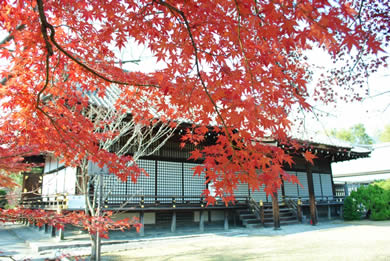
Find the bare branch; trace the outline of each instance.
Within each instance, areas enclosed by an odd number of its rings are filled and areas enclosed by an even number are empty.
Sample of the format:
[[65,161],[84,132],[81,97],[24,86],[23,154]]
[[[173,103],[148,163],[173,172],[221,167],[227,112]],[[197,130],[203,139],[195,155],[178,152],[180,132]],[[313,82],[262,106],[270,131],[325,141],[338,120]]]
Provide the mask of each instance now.
[[151,87],[160,88],[160,86],[153,84],[144,84],[132,83],[121,81],[111,79],[82,62],[67,51],[60,45],[57,42],[55,38],[55,28],[51,24],[47,22],[44,12],[42,0],[37,0],[41,23],[42,23],[42,33],[46,43],[46,47],[50,55],[54,54],[51,48],[51,45],[47,38],[47,29],[51,30],[50,31],[50,40],[53,45],[60,51],[77,64],[95,76],[108,82],[117,84],[122,85],[128,85],[144,87]]

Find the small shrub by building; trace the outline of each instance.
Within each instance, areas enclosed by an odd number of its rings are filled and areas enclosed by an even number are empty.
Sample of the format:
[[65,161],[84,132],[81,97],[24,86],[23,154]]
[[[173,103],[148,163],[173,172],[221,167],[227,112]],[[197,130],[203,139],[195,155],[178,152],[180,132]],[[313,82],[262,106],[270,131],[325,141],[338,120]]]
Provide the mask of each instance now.
[[374,220],[390,220],[390,190],[386,186],[382,186],[383,184],[387,185],[387,181],[379,184],[373,184],[366,186],[358,188],[356,192],[352,192],[351,195],[346,198],[344,204],[344,220],[360,220],[362,216],[365,212],[367,218]]

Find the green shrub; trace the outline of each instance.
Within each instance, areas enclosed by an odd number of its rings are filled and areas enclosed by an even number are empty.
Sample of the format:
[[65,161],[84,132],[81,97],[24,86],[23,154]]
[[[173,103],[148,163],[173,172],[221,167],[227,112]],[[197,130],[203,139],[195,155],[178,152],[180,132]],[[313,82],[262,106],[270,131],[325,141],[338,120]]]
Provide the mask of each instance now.
[[375,220],[386,220],[390,219],[390,190],[384,189],[388,185],[387,181],[383,183],[378,183],[358,188],[356,192],[352,192],[350,196],[345,199],[344,206],[344,219],[349,220],[355,220],[360,219],[362,213],[366,212],[366,217]]
[[353,191],[350,196],[346,197],[346,198],[344,202],[344,209],[343,216],[345,220],[357,220],[361,219],[362,214],[362,210],[360,206],[356,197],[356,193],[357,192]]

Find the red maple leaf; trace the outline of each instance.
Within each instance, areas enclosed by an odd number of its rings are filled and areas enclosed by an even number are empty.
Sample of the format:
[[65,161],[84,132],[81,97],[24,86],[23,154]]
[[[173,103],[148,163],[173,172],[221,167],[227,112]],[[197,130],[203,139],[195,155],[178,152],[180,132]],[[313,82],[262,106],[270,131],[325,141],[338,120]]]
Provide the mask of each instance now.
[[302,153],[303,157],[305,158],[307,162],[310,162],[313,166],[314,164],[313,159],[317,158],[318,157],[310,152],[311,151],[307,151],[304,153]]

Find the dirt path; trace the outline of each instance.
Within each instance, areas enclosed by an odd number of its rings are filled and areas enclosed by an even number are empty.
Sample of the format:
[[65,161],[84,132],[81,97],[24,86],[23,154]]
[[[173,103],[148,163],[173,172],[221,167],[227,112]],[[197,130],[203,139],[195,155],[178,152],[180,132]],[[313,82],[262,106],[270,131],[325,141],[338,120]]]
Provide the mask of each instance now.
[[271,229],[243,230],[239,233],[228,235],[211,235],[173,240],[160,240],[141,244],[129,250],[120,251],[104,254],[104,260],[151,260],[155,261],[162,260],[311,260],[369,260],[390,261],[390,221],[380,222],[363,221],[359,222],[337,222],[319,225],[314,227],[307,225],[299,225],[284,227],[279,232]]

